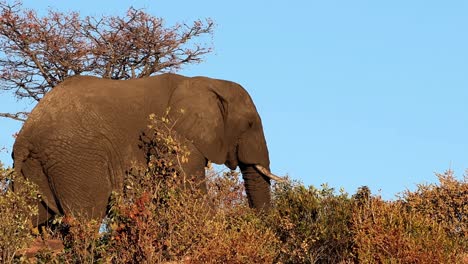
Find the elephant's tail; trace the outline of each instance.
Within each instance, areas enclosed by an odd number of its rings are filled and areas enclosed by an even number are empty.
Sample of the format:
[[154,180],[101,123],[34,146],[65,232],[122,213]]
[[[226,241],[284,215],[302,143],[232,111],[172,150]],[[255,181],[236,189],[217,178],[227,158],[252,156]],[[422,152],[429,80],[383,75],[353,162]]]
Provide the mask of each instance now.
[[[13,148],[12,157],[14,162],[13,166],[16,174],[20,177],[23,177],[30,180],[38,186],[41,197],[42,202],[51,210],[56,213],[59,213],[59,207],[57,203],[50,186],[48,178],[41,163],[41,161],[36,158],[32,157],[29,145],[20,144],[17,139]],[[17,188],[22,188],[13,182],[13,184],[13,192]]]
[[20,140],[17,139],[14,144],[11,156],[13,161],[13,167],[15,171],[15,173],[19,176],[23,176],[24,178],[24,174],[22,172],[22,168],[24,161],[29,155],[29,147]]

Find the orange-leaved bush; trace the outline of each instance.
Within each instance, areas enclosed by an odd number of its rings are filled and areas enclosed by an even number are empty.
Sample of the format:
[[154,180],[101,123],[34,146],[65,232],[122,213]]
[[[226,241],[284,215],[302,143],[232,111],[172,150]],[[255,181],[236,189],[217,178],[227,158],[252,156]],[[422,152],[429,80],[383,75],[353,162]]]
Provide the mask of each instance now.
[[151,116],[151,127],[154,132],[143,139],[143,143],[148,163],[146,168],[136,168],[129,173],[124,182],[124,191],[114,195],[108,223],[109,231],[109,241],[108,252],[111,256],[110,259],[119,263],[153,263],[165,261],[185,261],[199,263],[271,263],[275,257],[277,241],[273,232],[267,228],[264,222],[247,206],[244,193],[236,173],[225,173],[221,175],[209,171],[207,179],[208,194],[202,193],[194,180],[184,176],[180,168],[181,164],[190,158],[183,140],[172,129],[170,118],[166,116],[161,118]]
[[369,200],[354,208],[352,225],[352,229],[354,237],[354,252],[359,262],[372,263],[380,263],[385,262],[394,263],[456,263],[459,248],[453,246],[453,242],[441,226],[434,220],[425,216],[419,212],[408,210],[406,206],[400,201],[390,202],[382,200],[380,197],[370,197]]
[[442,174],[436,174],[440,184],[419,184],[414,192],[409,191],[405,191],[402,198],[410,210],[417,211],[433,219],[444,226],[449,234],[455,238],[465,239],[467,243],[468,231],[468,173],[465,174],[462,180],[457,180],[454,175],[451,169]]

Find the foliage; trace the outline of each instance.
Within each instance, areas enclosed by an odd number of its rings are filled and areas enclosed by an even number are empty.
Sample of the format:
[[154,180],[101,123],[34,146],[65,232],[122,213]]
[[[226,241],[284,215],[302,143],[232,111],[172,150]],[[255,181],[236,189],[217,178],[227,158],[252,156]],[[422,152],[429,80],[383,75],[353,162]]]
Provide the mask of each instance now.
[[347,194],[343,192],[338,195],[334,195],[334,190],[324,185],[321,190],[315,188],[311,186],[307,188],[298,182],[288,182],[275,184],[273,200],[275,205],[269,221],[271,226],[282,242],[277,261],[284,263],[311,263],[322,262],[337,263],[347,257],[352,241],[352,237],[348,230],[348,225],[351,215],[351,204]]
[[[154,133],[149,140],[144,139],[144,148],[148,154],[148,167],[144,170],[134,170],[126,179],[124,192],[115,196],[109,221],[110,243],[108,249],[114,261],[125,263],[152,263],[164,261],[186,261],[198,263],[246,263],[246,260],[260,262],[271,262],[274,256],[275,236],[247,206],[244,202],[232,201],[233,190],[239,191],[237,178],[230,174],[224,174],[221,179],[224,185],[214,184],[217,179],[210,179],[208,183],[210,191],[208,196],[201,193],[194,180],[186,178],[181,168],[181,164],[187,161],[190,154],[181,142],[185,142],[175,134],[167,117],[158,118],[150,116]],[[244,197],[238,193],[234,197]]]
[[419,184],[416,192],[406,191],[402,198],[410,211],[417,211],[436,221],[437,223],[442,225],[453,238],[465,239],[468,235],[468,174],[465,174],[462,181],[458,181],[453,174],[453,171],[449,170],[442,174],[436,174],[441,185],[431,184]]
[[[336,194],[334,190],[324,185],[321,190],[313,187],[308,188],[297,182],[280,183],[274,187],[274,208],[270,216],[270,227],[274,230],[281,242],[279,251],[275,261],[279,263],[460,263],[466,262],[467,242],[467,234],[461,231],[466,223],[457,213],[454,221],[450,220],[450,212],[466,212],[459,208],[466,205],[466,181],[457,181],[454,177],[445,175],[444,177],[439,176],[441,183],[440,187],[424,188],[421,184],[416,192],[407,194],[406,200],[384,201],[378,196],[373,196],[368,188],[364,186],[358,189],[357,193],[350,198],[343,190]],[[434,215],[438,215],[445,220],[441,220]],[[430,197],[432,200],[421,200]],[[420,208],[423,203],[426,207]]]
[[60,254],[54,259],[58,259],[60,262],[75,263],[95,263],[95,260],[103,260],[105,256],[107,248],[107,236],[98,232],[101,223],[94,219],[92,220],[84,220],[84,218],[78,215],[79,216],[66,216],[59,220],[61,221],[59,227],[61,228],[60,233],[64,242],[65,250],[64,254]]
[[278,241],[274,233],[254,211],[248,208],[243,187],[236,172],[219,174],[209,169],[207,181],[208,194],[203,194],[190,178],[183,177],[183,172],[180,165],[188,160],[189,154],[183,144],[184,140],[178,137],[172,129],[170,120],[167,116],[160,118],[150,116],[152,133],[142,137],[142,147],[148,155],[146,168],[135,167],[127,176],[124,183],[123,192],[113,194],[111,209],[106,222],[107,229],[101,233],[97,232],[97,222],[85,222],[78,217],[65,216],[61,222],[60,230],[64,237],[65,251],[55,256],[44,252],[37,255],[38,260],[52,262],[92,263],[96,262],[117,263],[158,263],[166,261],[177,261],[191,263],[271,263],[276,255]]
[[354,207],[352,226],[352,230],[354,237],[354,252],[359,262],[370,263],[461,263],[462,245],[452,238],[437,221],[417,210],[411,210],[400,200],[392,202],[383,201],[380,197],[367,197],[369,198],[361,202]]
[[[0,263],[8,263],[12,262],[16,254],[20,253],[21,249],[24,249],[33,239],[31,232],[31,216],[37,215],[37,187],[29,181],[15,174],[11,168],[5,168],[0,162]],[[12,181],[14,183],[15,191],[6,190],[11,186]]]
[[[201,62],[204,55],[212,51],[211,46],[203,42],[195,42],[194,39],[203,39],[213,33],[214,22],[209,19],[195,21],[191,24],[176,24],[170,27],[165,26],[162,18],[155,17],[143,11],[130,8],[124,16],[82,17],[76,12],[64,13],[50,10],[46,16],[41,17],[35,11],[24,9],[20,0],[10,4],[5,0],[0,0],[0,84],[5,90],[13,91],[19,99],[27,98],[38,101],[55,86],[69,76],[78,75],[90,75],[116,79],[124,79],[146,77],[158,72],[176,71],[187,64]],[[26,112],[11,114],[4,113],[0,115],[18,120],[25,121]]]
[[[406,191],[401,198],[394,201],[386,201],[370,192],[369,188],[362,186],[352,197],[343,190],[338,192],[326,185],[317,188],[294,181],[274,184],[272,189],[273,205],[270,212],[259,214],[248,207],[244,188],[237,172],[218,173],[209,168],[206,184],[208,188],[207,194],[201,192],[194,179],[185,177],[181,167],[190,157],[185,140],[173,132],[168,110],[165,117],[150,116],[150,133],[141,136],[142,147],[147,155],[147,164],[143,167],[135,167],[127,174],[121,193],[114,193],[105,228],[98,232],[101,223],[94,221],[84,221],[79,215],[67,216],[57,220],[59,228],[51,232],[53,237],[61,236],[65,249],[58,252],[42,250],[37,253],[35,260],[39,263],[153,263],[167,262],[186,263],[466,263],[467,257],[466,209],[467,198],[467,176],[462,180],[457,180],[451,171],[438,175],[440,184],[419,185],[415,192]],[[14,180],[16,186],[27,186],[15,192],[4,192],[0,197],[1,223],[0,249],[3,262],[11,262],[15,255],[17,261],[31,239],[27,217],[37,209],[32,206],[38,194],[31,184],[10,174],[11,170],[2,168],[2,177]],[[49,232],[42,233],[45,240]]]

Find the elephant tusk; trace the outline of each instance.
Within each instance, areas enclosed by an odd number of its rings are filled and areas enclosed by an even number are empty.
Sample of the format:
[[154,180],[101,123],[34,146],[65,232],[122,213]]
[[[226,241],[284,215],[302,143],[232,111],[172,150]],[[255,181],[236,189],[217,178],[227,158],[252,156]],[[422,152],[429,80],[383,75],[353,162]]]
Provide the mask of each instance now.
[[287,180],[283,178],[275,175],[269,171],[269,170],[258,164],[255,164],[254,167],[261,173],[267,177],[278,182],[284,182]]

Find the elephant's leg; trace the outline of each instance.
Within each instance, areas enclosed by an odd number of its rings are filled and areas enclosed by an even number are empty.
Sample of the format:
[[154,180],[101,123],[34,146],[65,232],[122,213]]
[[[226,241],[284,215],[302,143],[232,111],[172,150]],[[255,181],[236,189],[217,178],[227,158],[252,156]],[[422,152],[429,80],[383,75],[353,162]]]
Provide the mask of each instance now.
[[250,165],[240,164],[240,167],[244,181],[247,195],[250,207],[258,210],[267,211],[269,210],[271,201],[270,186],[270,179],[265,176],[257,171],[254,166]]
[[190,153],[187,163],[182,163],[182,167],[183,173],[186,178],[189,182],[193,182],[203,193],[207,194],[207,188],[205,176],[205,167],[207,163],[207,159],[194,145],[190,144],[188,146]]
[[100,220],[105,216],[109,200],[112,190],[111,177],[108,163],[101,157],[89,153],[83,153],[78,157],[72,157],[70,160],[63,158],[47,170],[52,183],[53,191],[56,195],[61,211],[74,217],[78,217],[86,219],[93,219]]
[[38,202],[38,214],[36,218],[31,222],[33,222],[33,226],[38,226],[43,225],[48,223],[46,222],[52,218],[52,217],[56,215],[56,214],[47,207],[44,202],[40,201],[42,202]]
[[[22,174],[28,179],[32,181],[37,185],[42,198],[42,201],[37,202],[38,210],[38,215],[32,219],[33,226],[37,226],[45,224],[55,215],[59,213],[58,208],[56,204],[55,197],[51,190],[49,180],[47,176],[44,172],[41,162],[37,159],[30,157],[23,162],[20,172]],[[21,188],[21,186],[16,186],[15,184],[15,188]]]

